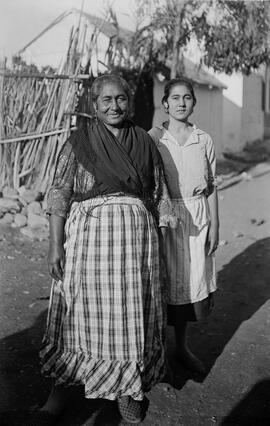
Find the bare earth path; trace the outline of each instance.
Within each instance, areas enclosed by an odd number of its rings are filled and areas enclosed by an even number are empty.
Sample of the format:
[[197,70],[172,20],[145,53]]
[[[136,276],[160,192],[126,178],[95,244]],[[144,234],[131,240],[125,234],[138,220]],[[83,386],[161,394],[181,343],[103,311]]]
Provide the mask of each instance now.
[[[215,309],[208,320],[190,327],[190,344],[207,366],[207,374],[203,377],[193,377],[172,362],[174,379],[172,384],[161,383],[148,396],[150,403],[148,413],[142,425],[149,426],[186,426],[237,425],[270,426],[270,233],[270,173],[248,181],[244,181],[220,192],[221,239],[228,243],[218,248],[217,258],[219,290],[216,297]],[[38,352],[45,323],[50,284],[46,263],[47,242],[34,242],[27,240],[17,231],[1,227],[0,232],[0,406],[0,425],[21,426],[29,409],[33,410],[43,402],[49,388],[49,382],[39,375]],[[86,401],[79,392],[59,421],[58,426],[88,426],[125,425],[120,420],[114,403],[103,401]],[[168,330],[169,355],[173,348],[172,330]]]

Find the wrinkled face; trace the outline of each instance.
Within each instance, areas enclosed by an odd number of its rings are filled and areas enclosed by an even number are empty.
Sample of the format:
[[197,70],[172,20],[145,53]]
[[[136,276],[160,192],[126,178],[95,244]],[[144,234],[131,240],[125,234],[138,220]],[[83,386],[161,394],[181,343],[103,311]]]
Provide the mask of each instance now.
[[98,97],[94,105],[98,118],[103,121],[105,125],[117,127],[124,121],[128,114],[128,110],[129,104],[128,97],[121,86],[116,83],[111,83],[107,82],[109,83],[104,84]]
[[167,110],[169,115],[175,119],[179,121],[187,121],[188,117],[193,113],[194,100],[192,94],[188,88],[184,85],[180,84],[172,87],[170,91],[170,94],[167,100],[168,107]]

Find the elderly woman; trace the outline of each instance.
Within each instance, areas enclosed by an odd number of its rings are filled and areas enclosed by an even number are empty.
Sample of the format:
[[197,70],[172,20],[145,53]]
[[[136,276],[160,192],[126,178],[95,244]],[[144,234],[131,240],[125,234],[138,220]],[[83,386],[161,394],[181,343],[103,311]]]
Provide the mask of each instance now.
[[142,129],[128,121],[130,95],[129,86],[122,78],[112,75],[104,75],[95,79],[92,88],[92,98],[96,116],[93,120],[86,119],[83,125],[71,135],[60,152],[53,184],[48,197],[48,212],[50,216],[50,231],[49,270],[53,278],[46,331],[41,356],[43,373],[53,378],[53,385],[49,398],[36,417],[36,425],[39,418],[52,424],[63,409],[71,386],[83,384],[86,398],[103,398],[118,401],[119,410],[124,420],[136,424],[142,419],[144,394],[161,379],[164,373],[164,324],[159,263],[159,252],[157,222],[161,207],[165,218],[168,205],[164,188],[161,158],[150,136]]

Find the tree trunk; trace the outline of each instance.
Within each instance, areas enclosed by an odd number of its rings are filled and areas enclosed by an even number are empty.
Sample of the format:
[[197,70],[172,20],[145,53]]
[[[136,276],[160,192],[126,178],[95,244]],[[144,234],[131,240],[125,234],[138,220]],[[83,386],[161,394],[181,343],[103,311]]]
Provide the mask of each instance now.
[[[180,59],[180,42],[181,30],[182,14],[185,1],[183,0],[175,0],[177,1],[176,6],[177,14],[176,18],[174,35],[173,40],[172,65],[171,63],[171,78],[175,78],[177,74],[177,71],[180,71],[179,68],[180,61],[183,61],[182,54]],[[182,73],[182,68],[181,71]]]

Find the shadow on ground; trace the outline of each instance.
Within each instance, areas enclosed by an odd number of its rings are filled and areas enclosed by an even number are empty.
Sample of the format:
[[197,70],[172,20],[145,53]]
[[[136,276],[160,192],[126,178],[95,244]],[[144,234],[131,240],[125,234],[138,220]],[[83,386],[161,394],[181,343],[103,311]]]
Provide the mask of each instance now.
[[269,402],[270,388],[270,378],[257,383],[245,397],[232,411],[223,421],[220,426],[252,426],[256,425],[261,426],[269,426],[270,422],[270,406]]
[[[215,308],[209,319],[199,324],[193,324],[190,328],[190,344],[194,352],[203,360],[209,372],[216,360],[241,324],[252,316],[270,297],[270,238],[266,238],[254,243],[233,259],[219,272],[218,279],[220,289],[216,296]],[[48,393],[50,385],[49,381],[41,377],[39,366],[38,354],[46,319],[46,311],[43,311],[38,317],[32,327],[15,334],[6,337],[0,341],[0,357],[3,382],[1,386],[6,395],[8,402],[5,406],[5,411],[0,414],[0,424],[4,426],[21,426],[28,410],[33,410],[43,403]],[[114,402],[97,400],[89,401],[84,399],[82,393],[78,392],[76,397],[69,406],[62,419],[58,422],[58,426],[104,426],[108,425],[115,426],[121,422]],[[256,385],[249,395],[239,404],[228,417],[224,425],[228,424],[243,425],[252,423],[228,423],[233,417],[240,418],[249,406],[250,414],[256,416],[266,402],[267,391],[269,404],[269,379]],[[173,364],[173,386],[177,389],[181,389],[185,383],[191,376],[179,366]],[[172,330],[168,331],[169,355],[173,348]],[[194,377],[195,380],[203,382],[205,377]]]
[[[38,354],[42,338],[46,320],[47,311],[43,311],[38,317],[32,327],[25,330],[2,339],[0,343],[0,359],[1,369],[4,373],[4,381],[2,385],[8,398],[8,406],[11,408],[7,411],[0,413],[0,422],[1,426],[22,426],[31,415],[32,412],[45,402],[49,392],[50,386],[50,381],[42,377],[40,373],[39,359]],[[102,426],[117,426],[120,422],[120,418],[115,402],[99,400],[85,400],[82,388],[77,388],[65,412],[58,421],[57,426],[77,426],[81,425]]]
[[[218,274],[218,285],[219,289],[215,296],[215,307],[208,319],[199,323],[194,323],[190,325],[189,338],[190,345],[193,351],[204,363],[207,368],[207,374],[204,376],[192,376],[186,371],[172,361],[173,372],[174,378],[173,384],[175,388],[181,389],[187,380],[193,377],[196,381],[203,382],[206,376],[225,347],[242,323],[252,317],[257,310],[270,298],[270,270],[269,266],[270,262],[270,238],[265,238],[254,243],[224,266]],[[170,359],[172,360],[173,344],[173,339],[172,330],[168,330],[168,344]]]

